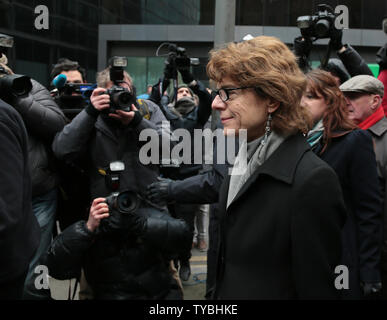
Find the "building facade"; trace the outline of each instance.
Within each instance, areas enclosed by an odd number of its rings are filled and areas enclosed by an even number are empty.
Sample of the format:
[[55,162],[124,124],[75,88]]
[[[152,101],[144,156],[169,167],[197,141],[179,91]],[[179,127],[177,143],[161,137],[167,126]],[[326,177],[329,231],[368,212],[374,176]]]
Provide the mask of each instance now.
[[[12,35],[15,41],[14,48],[8,52],[11,67],[18,73],[27,74],[48,85],[48,77],[53,64],[61,57],[67,57],[78,62],[88,70],[88,82],[94,82],[96,71],[105,67],[109,57],[115,55],[127,55],[129,63],[128,70],[133,77],[138,93],[142,93],[148,84],[155,83],[162,72],[167,51],[167,46],[159,46],[165,42],[175,43],[185,48],[189,56],[199,58],[200,65],[191,69],[197,78],[206,82],[205,66],[214,41],[215,0],[0,0],[0,33]],[[240,41],[247,34],[276,36],[289,45],[293,43],[294,38],[300,34],[296,24],[297,16],[314,14],[318,3],[330,4],[333,8],[339,5],[346,5],[349,10],[349,29],[344,31],[344,41],[354,46],[370,64],[374,63],[376,50],[387,41],[387,37],[381,30],[382,18],[387,15],[387,0],[381,0],[240,0],[236,0],[235,31],[235,41]],[[39,5],[46,5],[49,11],[49,28],[45,30],[38,30],[33,26],[37,15],[34,10]],[[319,40],[314,46],[311,57],[315,64],[323,57],[327,40]]]

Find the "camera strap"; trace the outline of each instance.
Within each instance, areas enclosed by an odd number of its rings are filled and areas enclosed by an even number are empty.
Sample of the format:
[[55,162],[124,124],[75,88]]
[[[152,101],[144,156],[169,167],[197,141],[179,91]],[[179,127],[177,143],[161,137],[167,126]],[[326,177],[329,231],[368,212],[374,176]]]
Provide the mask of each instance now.
[[138,103],[139,111],[142,117],[148,120],[150,120],[150,114],[149,107],[145,100],[143,99],[138,99]]

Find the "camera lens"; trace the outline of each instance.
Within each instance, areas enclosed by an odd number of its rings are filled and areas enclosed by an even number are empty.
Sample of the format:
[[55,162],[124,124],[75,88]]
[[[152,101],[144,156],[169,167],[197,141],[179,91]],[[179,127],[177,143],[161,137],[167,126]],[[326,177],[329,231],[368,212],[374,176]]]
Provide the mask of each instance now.
[[128,214],[134,211],[137,207],[138,200],[135,194],[131,192],[127,191],[127,192],[120,193],[117,198],[117,205],[119,212],[123,213],[124,214]]
[[320,38],[322,38],[326,37],[329,31],[330,27],[330,23],[329,21],[325,19],[322,19],[318,21],[315,26],[315,31],[316,35]]
[[131,105],[132,95],[128,92],[122,92],[118,94],[118,105],[121,107],[127,107]]

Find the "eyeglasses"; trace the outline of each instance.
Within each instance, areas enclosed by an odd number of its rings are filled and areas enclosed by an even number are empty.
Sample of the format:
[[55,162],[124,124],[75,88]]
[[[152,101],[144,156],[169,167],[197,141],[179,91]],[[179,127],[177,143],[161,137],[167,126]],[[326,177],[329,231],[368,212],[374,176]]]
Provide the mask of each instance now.
[[229,93],[230,91],[246,89],[250,88],[254,88],[256,87],[248,86],[244,86],[246,87],[232,88],[221,88],[217,90],[213,90],[212,93],[212,97],[214,100],[216,96],[219,95],[220,99],[224,102],[228,101],[229,99]]

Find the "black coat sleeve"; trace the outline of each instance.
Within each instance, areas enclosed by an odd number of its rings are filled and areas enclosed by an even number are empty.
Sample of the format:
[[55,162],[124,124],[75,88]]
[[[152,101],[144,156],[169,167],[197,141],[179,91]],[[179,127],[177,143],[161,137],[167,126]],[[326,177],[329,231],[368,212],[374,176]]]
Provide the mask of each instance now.
[[320,166],[313,169],[300,185],[296,192],[291,224],[291,232],[293,275],[297,293],[299,299],[335,299],[339,298],[339,292],[334,286],[336,266],[340,264],[341,254],[341,229],[345,220],[346,214],[342,191],[337,177],[334,171],[326,166]]
[[33,85],[31,91],[26,95],[15,98],[12,104],[16,110],[20,113],[26,126],[27,130],[43,140],[51,142],[57,132],[61,131],[65,125],[67,121],[66,117],[51,96],[49,92],[45,87],[35,80],[31,80]]
[[346,49],[344,52],[338,53],[339,58],[340,58],[348,72],[353,77],[357,75],[362,75],[362,74],[374,76],[372,72],[368,66],[365,61],[354,48],[353,49],[349,44],[345,45]]
[[212,170],[181,180],[173,181],[170,186],[170,198],[179,203],[196,203],[200,204],[215,203],[218,201],[219,191],[221,185],[227,173],[228,167],[227,165],[213,165]]
[[353,139],[352,143],[356,145],[353,149],[351,165],[349,167],[351,179],[350,185],[352,198],[354,204],[353,208],[357,230],[360,273],[360,281],[367,282],[379,282],[380,278],[379,265],[380,261],[382,217],[381,218],[382,207],[380,186],[377,173],[377,167],[372,139],[369,133],[365,131],[359,130],[354,132],[356,140]]
[[85,221],[79,221],[64,230],[64,231],[55,238],[43,260],[43,264],[47,266],[50,274],[53,278],[61,280],[76,278],[80,273],[85,252],[90,248],[94,240],[95,234],[89,231],[86,226]]
[[151,217],[147,218],[145,235],[144,233],[143,238],[148,244],[158,248],[164,252],[169,253],[176,253],[187,250],[192,245],[191,243],[190,232],[188,226],[184,220],[174,218],[165,213],[164,213],[162,217]]
[[197,118],[198,123],[201,127],[205,125],[208,120],[210,116],[212,111],[211,107],[212,103],[212,99],[210,94],[205,87],[200,81],[196,81],[195,85],[190,87],[195,94],[199,97],[198,116],[198,120]]

